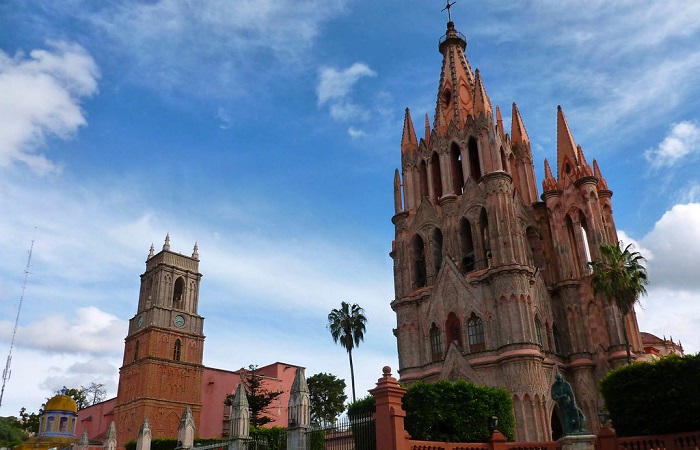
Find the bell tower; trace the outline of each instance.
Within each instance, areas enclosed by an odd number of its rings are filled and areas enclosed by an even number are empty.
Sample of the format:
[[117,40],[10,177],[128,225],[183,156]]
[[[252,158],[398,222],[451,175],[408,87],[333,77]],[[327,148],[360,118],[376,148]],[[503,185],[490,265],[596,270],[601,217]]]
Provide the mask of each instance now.
[[142,274],[137,312],[130,320],[120,375],[115,413],[119,446],[135,438],[145,417],[150,421],[153,437],[177,437],[181,413],[189,405],[197,425],[201,410],[201,380],[204,367],[202,363],[204,342],[203,319],[198,313],[199,287],[202,276],[199,272],[199,255],[196,243],[191,257],[171,251],[169,234],[161,251],[155,254],[152,244],[146,263],[146,271]]

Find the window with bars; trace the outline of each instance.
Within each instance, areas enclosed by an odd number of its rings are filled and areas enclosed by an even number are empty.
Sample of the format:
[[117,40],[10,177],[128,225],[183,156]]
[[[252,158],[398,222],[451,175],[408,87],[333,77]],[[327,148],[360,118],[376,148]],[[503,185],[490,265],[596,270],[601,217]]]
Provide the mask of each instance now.
[[485,349],[484,328],[482,319],[474,314],[472,314],[468,322],[468,330],[470,352],[474,352],[486,350]]
[[180,339],[176,339],[174,346],[173,355],[173,360],[176,361],[180,361],[181,355],[181,343]]
[[442,346],[440,329],[433,323],[430,329],[430,339],[431,349],[432,361],[438,361],[442,359]]

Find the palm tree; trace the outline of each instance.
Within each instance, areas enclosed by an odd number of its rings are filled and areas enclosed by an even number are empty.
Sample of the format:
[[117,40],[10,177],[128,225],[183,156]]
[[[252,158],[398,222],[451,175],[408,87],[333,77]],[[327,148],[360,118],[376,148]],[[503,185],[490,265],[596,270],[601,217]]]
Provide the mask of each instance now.
[[632,250],[633,245],[630,244],[623,248],[622,240],[614,244],[604,244],[600,246],[601,260],[589,262],[593,272],[592,282],[595,294],[602,294],[610,301],[614,301],[620,312],[627,354],[627,362],[631,365],[631,351],[625,321],[627,314],[631,312],[641,296],[646,294],[645,286],[648,282],[646,270],[642,264],[645,260],[640,253]]
[[354,372],[352,357],[352,349],[358,346],[360,342],[364,340],[364,333],[366,329],[365,324],[367,320],[364,314],[364,310],[356,304],[350,304],[343,301],[339,309],[333,309],[328,315],[328,322],[327,327],[330,331],[333,338],[334,342],[340,341],[340,345],[344,347],[348,352],[351,374],[353,402],[356,402]]

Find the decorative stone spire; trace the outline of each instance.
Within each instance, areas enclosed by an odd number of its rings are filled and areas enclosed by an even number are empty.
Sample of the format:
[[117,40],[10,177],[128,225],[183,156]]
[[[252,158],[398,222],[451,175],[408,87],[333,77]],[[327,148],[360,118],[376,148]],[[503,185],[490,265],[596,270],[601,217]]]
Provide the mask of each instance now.
[[195,427],[194,419],[193,418],[191,409],[188,405],[183,412],[178,431],[178,440],[180,443],[180,447],[185,448],[192,448],[193,446]]
[[147,417],[145,417],[140,429],[137,437],[136,450],[150,450],[152,437],[152,434],[149,422]]
[[198,246],[197,242],[195,242],[192,255],[192,258],[199,260]]
[[602,175],[600,169],[596,160],[594,158],[593,162],[594,176],[599,179],[598,180],[598,189],[601,190],[609,190],[608,185],[606,180]]
[[530,142],[529,137],[526,131],[522,118],[515,102],[513,102],[512,107],[511,137],[511,142],[515,144],[521,145],[525,145],[529,146]]
[[496,123],[498,131],[503,135],[504,131],[503,122],[500,108],[497,104],[496,109]]
[[401,148],[403,153],[408,153],[412,152],[417,151],[418,147],[417,139],[416,135],[410,114],[409,108],[406,108],[405,112],[404,125],[403,131]]
[[243,382],[240,382],[238,386],[231,405],[230,436],[233,438],[247,438],[249,435],[250,417],[249,405]]
[[117,444],[117,436],[115,423],[116,422],[112,421],[106,434],[105,439],[103,443],[103,450],[116,450]]
[[430,142],[430,132],[431,132],[429,119],[428,114],[425,114],[425,132],[424,141],[426,146],[428,146]]
[[543,182],[543,192],[546,192],[558,189],[557,185],[557,181],[554,177],[547,159],[545,158],[544,162],[545,176]]
[[557,117],[557,172],[558,180],[563,180],[567,176],[574,176],[574,172],[579,163],[578,149],[573,138],[561,106],[558,106]]
[[89,446],[89,440],[87,432],[87,430],[83,430],[79,441],[77,447],[78,450],[88,450]]
[[153,258],[155,249],[154,248],[154,244],[152,243],[150,247],[150,248],[147,260],[148,259]]
[[310,424],[309,407],[310,409],[310,394],[303,369],[298,367],[293,384],[290,391],[290,396],[288,408],[289,413],[288,417],[290,427],[295,427],[308,428]]
[[394,197],[395,215],[402,211],[402,203],[401,192],[400,175],[398,169],[396,169],[394,179]]
[[165,239],[165,241],[163,246],[163,250],[171,251],[170,250],[170,238],[169,233],[167,233]]
[[474,114],[477,118],[480,114],[484,114],[485,117],[493,116],[493,111],[489,97],[486,93],[480,73],[479,69],[477,69],[476,73],[474,109]]

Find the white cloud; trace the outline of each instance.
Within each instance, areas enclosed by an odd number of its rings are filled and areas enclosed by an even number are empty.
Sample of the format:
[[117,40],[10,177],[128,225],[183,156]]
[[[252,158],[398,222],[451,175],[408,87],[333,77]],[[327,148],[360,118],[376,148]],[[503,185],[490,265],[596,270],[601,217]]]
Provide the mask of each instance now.
[[700,279],[697,275],[698,260],[700,253],[700,203],[676,204],[658,220],[651,231],[637,241],[632,239],[623,232],[619,232],[620,239],[627,243],[635,243],[635,250],[640,252],[647,260],[646,264],[650,283],[647,287],[648,295],[640,299],[642,304],[637,310],[641,330],[650,332],[658,336],[673,335],[675,340],[681,340],[687,353],[695,353],[700,351],[700,338],[697,333],[700,322],[700,313],[697,305],[700,305]]
[[49,50],[32,50],[28,57],[20,53],[12,58],[0,49],[0,121],[3,125],[0,129],[0,166],[8,166],[16,162],[24,163],[37,173],[45,173],[57,169],[56,165],[44,156],[36,153],[50,136],[66,140],[81,126],[87,125],[86,118],[80,106],[81,99],[94,95],[97,91],[98,68],[89,54],[80,46],[63,42],[48,42]]
[[350,127],[349,126],[348,131],[349,136],[353,139],[358,139],[366,136],[367,135],[365,131],[358,129],[354,127]]
[[[123,349],[119,344],[126,334],[127,326],[125,321],[96,307],[95,306],[77,308],[69,317],[67,313],[59,314],[53,314],[19,328],[17,334],[17,345],[41,351],[61,353],[120,354]],[[2,325],[3,334],[10,331],[13,327]],[[2,336],[3,340],[9,340],[9,336]]]
[[231,116],[227,110],[223,107],[219,107],[217,111],[216,117],[220,120],[219,128],[225,130],[231,128],[231,124],[232,120]]
[[[141,1],[131,0],[93,7],[92,2],[79,0],[62,12],[74,16],[76,11],[86,11],[81,18],[95,26],[100,40],[104,34],[114,44],[113,51],[130,61],[128,76],[134,82],[161,91],[181,91],[220,98],[229,95],[246,95],[265,77],[279,77],[287,73],[305,69],[316,39],[324,23],[343,12],[346,0],[218,0],[203,2],[171,0]],[[207,77],[201,77],[201,67],[207,67]]]
[[318,99],[318,105],[320,106],[331,100],[340,99],[346,97],[355,83],[363,77],[375,77],[377,73],[372,70],[364,63],[356,62],[350,67],[342,71],[334,68],[322,68],[319,73],[319,83],[316,90]]
[[653,149],[649,149],[645,151],[645,157],[651,164],[653,168],[672,167],[691,156],[700,152],[700,128],[694,122],[688,121],[682,121],[673,125],[669,133],[659,145]]

